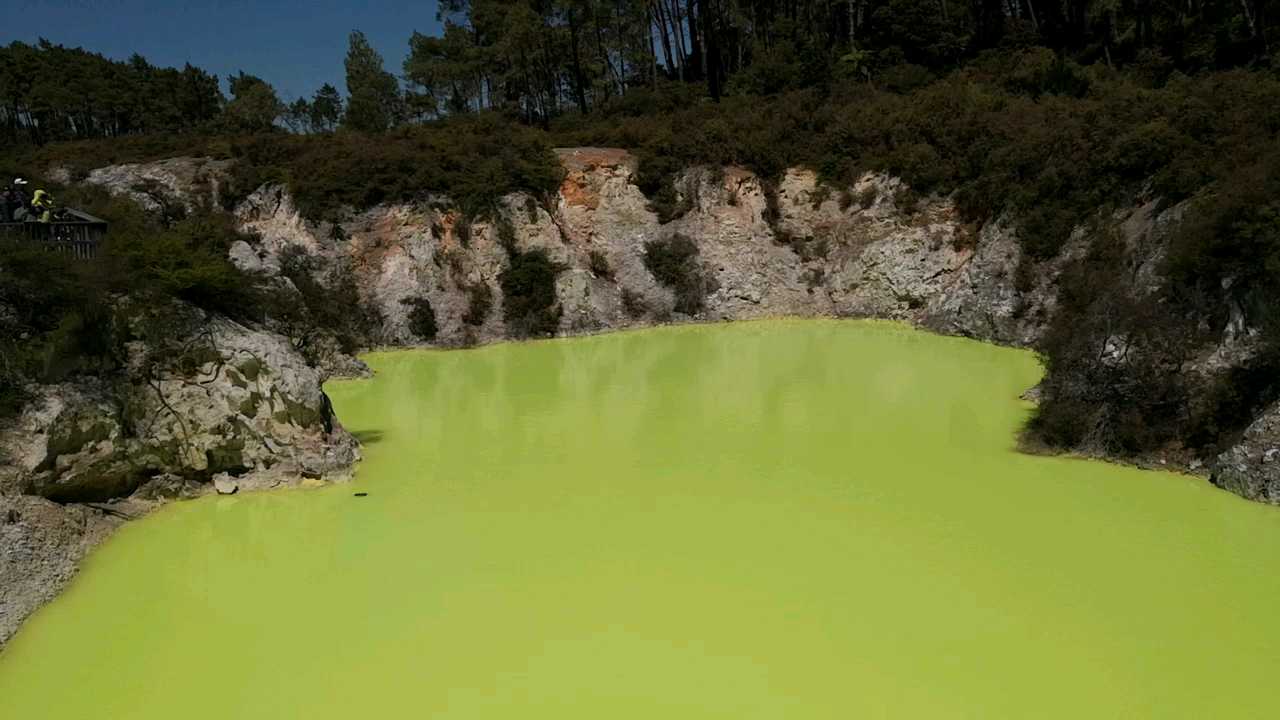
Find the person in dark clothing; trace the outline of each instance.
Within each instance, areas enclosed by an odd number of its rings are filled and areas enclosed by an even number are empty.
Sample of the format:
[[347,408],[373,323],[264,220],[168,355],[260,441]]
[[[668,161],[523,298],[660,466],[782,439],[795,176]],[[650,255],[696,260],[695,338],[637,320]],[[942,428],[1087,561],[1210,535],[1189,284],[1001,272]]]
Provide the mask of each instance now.
[[7,222],[16,222],[24,220],[28,213],[28,200],[24,189],[27,183],[23,178],[16,178],[0,197],[0,221]]

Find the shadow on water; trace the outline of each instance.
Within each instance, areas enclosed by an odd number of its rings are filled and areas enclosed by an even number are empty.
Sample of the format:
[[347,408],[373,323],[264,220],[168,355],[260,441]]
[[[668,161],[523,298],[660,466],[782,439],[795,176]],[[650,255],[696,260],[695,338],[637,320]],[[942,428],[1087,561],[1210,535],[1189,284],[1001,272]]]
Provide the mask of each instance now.
[[381,442],[384,436],[384,432],[379,430],[359,430],[351,433],[361,445],[369,445]]

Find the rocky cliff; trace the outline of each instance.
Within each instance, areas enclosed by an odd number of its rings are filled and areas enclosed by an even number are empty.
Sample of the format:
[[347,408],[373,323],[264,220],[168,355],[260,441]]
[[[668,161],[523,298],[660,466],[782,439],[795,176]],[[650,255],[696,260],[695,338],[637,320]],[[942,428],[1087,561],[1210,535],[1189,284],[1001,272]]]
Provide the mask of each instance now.
[[[291,248],[335,262],[351,263],[363,298],[381,317],[376,336],[387,346],[423,343],[408,327],[412,299],[427,298],[440,326],[433,344],[452,346],[496,341],[514,334],[504,321],[499,276],[509,262],[503,232],[518,253],[541,249],[562,268],[555,281],[560,334],[567,335],[673,320],[729,320],[788,315],[890,318],[918,323],[939,331],[1022,345],[1034,342],[1050,309],[1050,294],[1040,287],[1017,291],[1014,276],[1021,256],[1012,231],[998,224],[977,230],[961,225],[948,198],[927,198],[907,211],[895,199],[903,188],[895,178],[869,174],[842,194],[821,187],[812,171],[793,170],[772,190],[750,173],[737,169],[694,169],[678,183],[689,210],[673,222],[662,224],[632,180],[635,161],[623,151],[583,148],[559,151],[568,175],[551,208],[523,195],[508,196],[497,218],[467,221],[441,200],[379,206],[339,224],[306,222],[283,187],[267,185],[236,209],[242,225],[259,238],[234,249],[233,258],[244,268],[278,274],[282,255]],[[707,280],[704,302],[697,313],[681,313],[674,290],[660,283],[644,264],[646,244],[675,236],[689,237],[697,248],[696,262]],[[476,289],[493,298],[493,308],[482,319],[469,314]]]

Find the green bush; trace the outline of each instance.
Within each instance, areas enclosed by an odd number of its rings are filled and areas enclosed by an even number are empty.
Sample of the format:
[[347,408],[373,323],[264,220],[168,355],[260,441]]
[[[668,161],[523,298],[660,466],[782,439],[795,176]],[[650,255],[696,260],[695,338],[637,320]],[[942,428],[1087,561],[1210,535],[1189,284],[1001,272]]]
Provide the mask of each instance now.
[[675,311],[690,316],[696,315],[703,310],[706,296],[712,287],[701,267],[699,251],[696,244],[686,236],[677,233],[667,237],[647,242],[644,248],[644,265],[660,284],[672,290],[675,295]]
[[510,265],[498,276],[503,295],[503,314],[510,335],[517,337],[551,336],[555,334],[559,326],[561,309],[557,302],[555,283],[557,275],[565,268],[551,260],[544,249],[538,248],[525,252],[516,252],[510,256]]
[[53,144],[25,150],[21,160],[28,167],[65,166],[80,178],[90,169],[127,162],[144,162],[180,156],[199,156],[236,160],[222,198],[228,209],[265,182],[287,182],[303,215],[316,220],[333,219],[348,210],[362,211],[380,203],[421,200],[433,195],[446,195],[470,218],[492,215],[501,196],[520,190],[541,197],[557,190],[563,172],[543,133],[489,113],[452,118],[427,125],[406,126],[381,135],[344,132],[295,136],[278,132],[238,136],[190,135],[159,135]]
[[272,316],[290,315],[293,322],[293,334],[305,338],[317,332],[331,334],[337,341],[342,352],[353,353],[375,340],[382,321],[381,313],[362,299],[357,288],[353,270],[347,261],[322,261],[298,246],[291,246],[280,254],[281,274],[288,279],[298,291],[302,306],[290,314],[288,306],[276,306]]
[[493,294],[489,284],[482,282],[466,287],[468,298],[468,307],[462,318],[467,325],[477,327],[482,326],[488,317],[493,303]]
[[409,331],[420,339],[430,342],[435,340],[438,332],[437,319],[433,308],[428,298],[424,297],[404,298],[401,303],[409,307],[407,318]]

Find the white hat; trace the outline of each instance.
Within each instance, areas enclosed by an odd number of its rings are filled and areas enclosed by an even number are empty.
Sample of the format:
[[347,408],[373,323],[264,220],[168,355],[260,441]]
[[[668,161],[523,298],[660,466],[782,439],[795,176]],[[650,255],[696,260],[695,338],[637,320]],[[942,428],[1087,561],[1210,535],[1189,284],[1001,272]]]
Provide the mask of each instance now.
[[13,184],[16,186],[26,185],[29,182],[24,179],[19,177],[15,179]]

